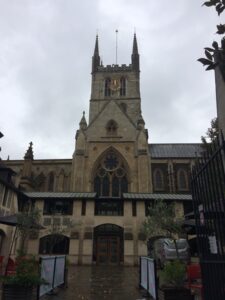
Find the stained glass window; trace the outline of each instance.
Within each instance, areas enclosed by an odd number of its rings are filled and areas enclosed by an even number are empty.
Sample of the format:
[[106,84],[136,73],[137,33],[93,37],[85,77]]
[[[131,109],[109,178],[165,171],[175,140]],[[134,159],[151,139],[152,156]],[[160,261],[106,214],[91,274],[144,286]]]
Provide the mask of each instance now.
[[154,189],[157,190],[164,190],[164,176],[162,170],[158,169],[155,169],[154,172],[154,176],[153,174],[154,180]]
[[108,174],[103,178],[102,183],[102,196],[109,196],[110,192],[109,194],[110,190],[110,183],[109,179]]
[[115,197],[119,197],[119,178],[115,176],[114,176],[112,180],[112,196]]
[[177,174],[178,184],[178,189],[181,190],[188,190],[188,183],[187,172],[185,170],[181,169],[179,169]]
[[126,169],[123,164],[121,158],[118,157],[114,151],[109,151],[101,161],[96,171],[96,175],[94,179],[94,190],[98,196],[111,197],[121,197],[123,192],[128,192],[128,186],[127,173]]
[[53,191],[54,189],[54,173],[52,172],[49,173],[48,186],[48,191]]

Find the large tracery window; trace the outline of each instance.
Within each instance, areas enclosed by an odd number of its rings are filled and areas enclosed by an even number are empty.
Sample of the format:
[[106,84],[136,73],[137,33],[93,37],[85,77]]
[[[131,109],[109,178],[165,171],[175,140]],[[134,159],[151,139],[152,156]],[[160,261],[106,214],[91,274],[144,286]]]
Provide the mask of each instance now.
[[123,193],[128,192],[128,186],[127,173],[123,163],[121,159],[116,155],[114,151],[109,151],[106,155],[100,162],[95,175],[94,182],[94,191],[101,197],[121,197]]

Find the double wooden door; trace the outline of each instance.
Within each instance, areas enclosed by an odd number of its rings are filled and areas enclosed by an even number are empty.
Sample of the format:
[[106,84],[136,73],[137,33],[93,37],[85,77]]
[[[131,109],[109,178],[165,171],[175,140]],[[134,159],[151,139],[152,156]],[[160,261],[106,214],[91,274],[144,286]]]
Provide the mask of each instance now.
[[119,264],[120,260],[120,238],[117,236],[101,236],[97,238],[97,264]]

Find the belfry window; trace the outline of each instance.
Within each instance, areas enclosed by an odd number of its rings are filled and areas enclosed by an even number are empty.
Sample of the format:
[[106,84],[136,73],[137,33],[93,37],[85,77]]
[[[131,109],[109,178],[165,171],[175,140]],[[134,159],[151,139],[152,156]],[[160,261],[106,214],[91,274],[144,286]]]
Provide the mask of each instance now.
[[94,180],[94,191],[101,197],[121,197],[123,193],[128,192],[128,185],[127,172],[121,159],[116,155],[114,151],[111,150],[106,154],[100,162],[98,167],[96,173]]
[[107,134],[111,135],[115,135],[117,132],[118,125],[117,124],[114,120],[110,120],[107,124],[106,126]]
[[105,88],[104,92],[105,90],[104,95],[106,96],[110,96],[111,95],[111,91],[110,87],[111,83],[111,79],[109,78],[108,77],[105,81]]
[[121,77],[120,82],[120,96],[125,96],[126,94],[126,79],[123,77]]
[[165,186],[164,181],[164,175],[161,169],[155,169],[153,175],[154,185],[154,189],[157,191],[163,191]]

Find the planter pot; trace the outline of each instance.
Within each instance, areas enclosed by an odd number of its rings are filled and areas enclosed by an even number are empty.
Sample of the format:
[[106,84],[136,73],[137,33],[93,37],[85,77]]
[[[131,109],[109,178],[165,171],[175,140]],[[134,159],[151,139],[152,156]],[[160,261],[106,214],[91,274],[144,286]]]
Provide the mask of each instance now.
[[32,299],[33,287],[28,287],[16,285],[3,285],[2,290],[2,300],[28,300]]
[[175,288],[170,287],[172,288],[165,288],[159,289],[158,293],[159,299],[160,300],[176,300],[180,299],[185,300],[192,300],[192,298],[190,290],[185,288]]

